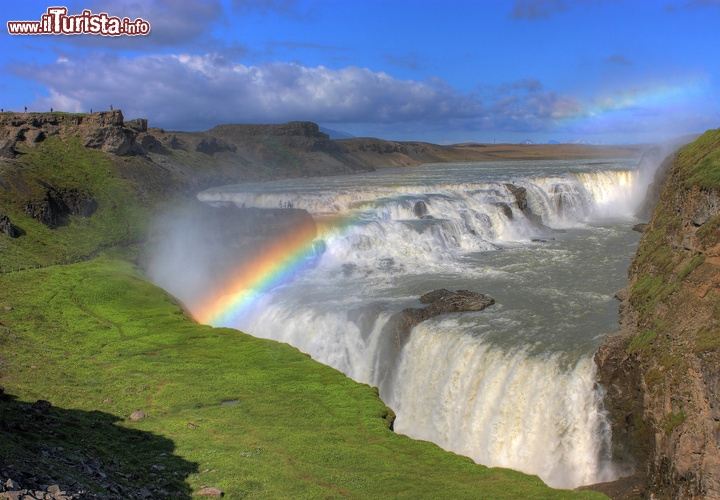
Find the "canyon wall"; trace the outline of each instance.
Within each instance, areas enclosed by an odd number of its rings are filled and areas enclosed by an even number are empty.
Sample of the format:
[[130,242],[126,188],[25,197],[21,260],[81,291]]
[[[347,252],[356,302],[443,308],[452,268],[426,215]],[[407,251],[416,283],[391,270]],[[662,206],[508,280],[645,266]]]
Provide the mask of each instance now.
[[642,478],[647,494],[659,499],[720,498],[720,331],[720,133],[720,129],[709,131],[680,151],[669,172],[668,179],[630,267],[628,284],[619,294],[621,332],[607,339],[596,355],[600,383],[606,392],[605,403],[613,424],[613,455],[617,461],[635,469],[636,475]]

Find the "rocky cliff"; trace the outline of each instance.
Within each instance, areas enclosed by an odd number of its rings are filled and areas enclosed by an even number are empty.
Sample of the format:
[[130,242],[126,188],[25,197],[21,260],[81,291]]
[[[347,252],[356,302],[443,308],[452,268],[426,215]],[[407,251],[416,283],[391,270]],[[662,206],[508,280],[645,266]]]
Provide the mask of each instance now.
[[600,382],[606,391],[605,402],[613,424],[613,453],[616,460],[634,466],[637,475],[643,478],[648,495],[661,499],[720,498],[720,153],[720,133],[720,129],[708,132],[679,152],[669,172],[667,181],[630,267],[628,285],[619,293],[621,333],[607,340],[596,355]]
[[139,134],[147,135],[147,120],[137,120],[126,123],[120,110],[86,114],[50,113],[0,113],[0,156],[11,159],[17,155],[16,149],[19,145],[34,147],[50,136],[59,136],[62,141],[77,135],[81,137],[83,146],[98,149],[121,156],[132,153],[145,154],[141,142],[135,142]]

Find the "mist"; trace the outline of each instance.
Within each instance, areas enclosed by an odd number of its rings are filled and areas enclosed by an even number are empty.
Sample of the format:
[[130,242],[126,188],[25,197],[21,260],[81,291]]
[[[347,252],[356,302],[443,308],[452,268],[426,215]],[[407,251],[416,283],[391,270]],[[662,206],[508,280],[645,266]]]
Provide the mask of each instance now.
[[150,238],[142,259],[142,265],[151,281],[177,297],[194,313],[205,303],[230,285],[237,274],[248,266],[252,266],[269,246],[282,245],[288,234],[295,233],[300,229],[311,235],[316,233],[315,223],[306,211],[290,209],[269,209],[239,208],[230,202],[218,207],[196,201],[180,207],[155,219],[151,224]]

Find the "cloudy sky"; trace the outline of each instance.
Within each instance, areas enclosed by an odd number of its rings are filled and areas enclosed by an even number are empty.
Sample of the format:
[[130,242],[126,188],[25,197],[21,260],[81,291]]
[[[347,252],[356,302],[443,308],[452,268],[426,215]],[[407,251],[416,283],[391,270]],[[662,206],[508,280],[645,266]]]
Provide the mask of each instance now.
[[66,5],[70,14],[80,14],[83,10],[150,22],[150,35],[110,37],[91,35],[9,35],[7,26],[0,32],[0,105],[6,110],[75,111],[122,109],[126,118],[147,117],[151,125],[173,130],[204,130],[223,123],[273,123],[306,119],[353,135],[436,142],[596,141],[606,143],[651,142],[720,126],[720,0],[383,0],[87,0],[62,3],[30,1],[1,3],[3,25],[8,21],[39,21],[49,6]]

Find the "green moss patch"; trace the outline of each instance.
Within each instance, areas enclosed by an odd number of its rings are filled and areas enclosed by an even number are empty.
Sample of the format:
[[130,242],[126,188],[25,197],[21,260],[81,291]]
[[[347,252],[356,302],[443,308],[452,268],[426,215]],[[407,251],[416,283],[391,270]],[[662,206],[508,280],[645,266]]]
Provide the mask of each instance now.
[[709,326],[702,329],[698,332],[698,337],[695,349],[696,353],[703,353],[720,349],[720,329],[716,326]]
[[679,426],[686,420],[687,416],[681,411],[677,413],[671,413],[666,416],[664,427],[665,433],[669,435]]
[[704,263],[705,259],[704,255],[699,254],[694,256],[682,267],[678,273],[678,279],[683,280]]

